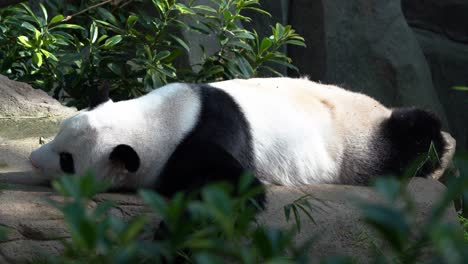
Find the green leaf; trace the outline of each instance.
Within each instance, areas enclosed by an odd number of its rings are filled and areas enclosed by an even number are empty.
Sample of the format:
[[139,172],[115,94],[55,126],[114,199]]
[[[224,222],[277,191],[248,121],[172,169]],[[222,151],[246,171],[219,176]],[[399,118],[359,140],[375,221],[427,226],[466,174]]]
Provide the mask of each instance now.
[[47,22],[48,18],[48,14],[46,9],[44,5],[41,3],[39,4],[44,16],[44,20]]
[[236,37],[242,39],[250,39],[252,40],[256,38],[251,34],[253,33],[243,30],[241,31],[237,31],[233,32],[235,36]]
[[42,54],[39,52],[33,52],[33,56],[32,58],[34,63],[39,67],[41,67],[41,66],[43,62]]
[[175,6],[177,10],[183,14],[186,14],[195,15],[195,12],[191,9],[183,4],[179,3],[176,3]]
[[395,249],[400,252],[403,250],[405,242],[410,234],[411,234],[409,226],[405,218],[404,214],[397,210],[393,208],[387,207],[381,205],[367,204],[361,204],[360,206],[363,211],[365,221],[375,228],[391,245]]
[[218,65],[212,67],[206,72],[210,75],[216,75],[224,72],[224,68],[222,66]]
[[170,56],[170,51],[165,50],[163,51],[162,51],[156,54],[155,58],[154,56],[154,61],[156,61],[157,62],[162,60]]
[[51,25],[55,23],[57,23],[63,20],[64,18],[64,16],[60,14],[59,14],[55,16],[50,20],[50,21],[48,25],[50,26]]
[[284,214],[287,222],[289,222],[290,217],[291,209],[293,205],[291,204],[287,204],[289,205],[284,206]]
[[32,46],[30,42],[28,37],[26,36],[19,36],[18,39],[21,45],[25,46],[26,47],[31,48]]
[[54,29],[62,28],[71,29],[75,29],[84,30],[86,29],[78,25],[72,24],[60,24],[50,28],[51,30]]
[[103,45],[100,47],[106,48],[110,48],[116,45],[121,42],[123,38],[122,37],[121,35],[116,35],[112,37],[107,39]]
[[39,30],[35,30],[34,32],[34,36],[36,41],[36,43],[40,43],[39,45],[43,44],[40,42],[39,42],[41,34]]
[[299,214],[299,213],[296,206],[293,206],[292,208],[295,221],[298,233],[299,232],[301,231],[301,220]]
[[192,9],[196,9],[205,11],[213,13],[217,13],[217,11],[213,8],[209,6],[205,5],[196,5],[198,6],[193,6]]
[[21,25],[21,27],[25,28],[30,31],[33,32],[37,31],[36,27],[31,24],[28,22],[23,22]]
[[[312,216],[310,212],[310,204],[308,204],[308,208],[305,208],[301,203],[297,203],[299,204],[296,204],[309,219],[312,223],[317,224],[315,220]],[[305,199],[304,202],[308,203],[307,199],[306,201]]]
[[306,43],[305,45],[304,41],[296,40],[288,40],[284,43],[298,46],[306,47]]
[[236,47],[248,50],[248,51],[252,51],[252,46],[249,45],[241,41],[232,41],[227,44],[229,46],[231,46]]
[[85,219],[81,219],[79,226],[79,231],[82,238],[86,245],[87,249],[91,249],[95,248],[96,242],[96,237],[97,233],[96,230],[96,226],[92,224],[89,220]]
[[98,35],[98,28],[95,22],[93,21],[90,27],[90,35],[91,43],[95,44],[94,43],[96,42]]
[[375,186],[379,193],[383,194],[385,198],[392,202],[396,200],[400,194],[401,192],[401,184],[396,178],[392,177],[387,177],[383,178],[378,178],[375,183]]
[[157,214],[163,217],[166,215],[167,209],[167,203],[163,197],[156,193],[152,191],[148,190],[140,190],[138,193],[140,197],[144,200],[146,204],[148,204],[153,211]]
[[54,61],[58,62],[58,58],[52,53],[44,49],[41,49],[41,53],[43,53],[46,58],[51,59]]
[[273,42],[268,38],[263,38],[263,40],[261,42],[260,49],[259,53],[261,54],[272,46]]
[[188,52],[190,52],[190,49],[186,42],[178,37],[174,35],[170,34],[169,34],[174,40]]
[[126,227],[122,233],[120,234],[120,238],[121,242],[126,243],[127,243],[135,239],[138,234],[142,231],[144,227],[147,223],[146,218],[142,217],[138,217],[134,219],[126,226]]
[[102,18],[103,18],[114,25],[117,26],[119,25],[118,21],[114,15],[108,10],[104,8],[98,6],[97,11]]
[[111,23],[101,20],[96,20],[98,19],[94,20],[96,22],[103,25],[108,27],[114,31],[120,34],[124,34],[125,32],[125,31],[118,27],[111,24]]
[[459,91],[468,91],[468,87],[462,86],[456,86],[451,89],[453,89]]
[[20,3],[20,4],[33,19],[39,26],[41,24],[37,17],[34,13],[29,7],[28,5],[24,3]]
[[119,76],[123,75],[122,74],[122,71],[120,66],[118,64],[114,63],[108,63],[107,66],[113,73]]
[[262,9],[254,7],[246,7],[245,9],[253,10],[254,11],[268,16],[271,17],[271,14],[268,12]]
[[130,15],[127,19],[126,24],[127,29],[129,29],[133,28],[134,24],[137,22],[138,18],[138,17],[134,15]]
[[218,187],[214,187],[209,186],[212,188],[207,188],[203,189],[202,193],[203,201],[207,203],[208,205],[212,206],[221,212],[226,216],[229,212],[231,201],[225,191]]

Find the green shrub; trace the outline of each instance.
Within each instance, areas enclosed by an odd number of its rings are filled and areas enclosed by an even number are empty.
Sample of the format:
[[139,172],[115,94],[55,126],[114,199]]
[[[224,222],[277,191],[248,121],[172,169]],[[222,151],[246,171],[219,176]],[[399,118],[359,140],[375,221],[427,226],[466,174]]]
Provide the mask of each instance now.
[[[96,6],[102,1],[47,1],[34,12],[26,3],[9,7],[0,10],[0,73],[12,79],[27,82],[50,93],[56,97],[80,108],[85,107],[101,81],[107,81],[111,86],[111,95],[116,100],[132,98],[148,92],[169,82],[179,81],[192,82],[204,82],[236,78],[245,78],[257,76],[282,75],[269,66],[273,64],[280,64],[295,69],[290,59],[279,51],[285,44],[304,45],[304,40],[289,27],[278,24],[272,28],[272,36],[261,39],[256,32],[247,30],[239,26],[240,22],[247,23],[251,20],[242,14],[247,10],[268,14],[259,7],[258,0],[225,0],[211,1],[211,6],[198,4],[196,0],[184,1],[169,0],[137,1],[107,1],[107,4]],[[199,65],[187,65],[183,64],[192,48],[183,39],[180,33],[185,30],[199,33],[200,38],[211,36],[220,48],[212,54],[205,54]]]
[[63,214],[71,234],[71,242],[63,241],[66,249],[60,258],[51,257],[45,262],[102,263],[120,263],[159,262],[173,263],[181,260],[198,263],[224,263],[229,260],[235,263],[307,263],[306,246],[297,247],[292,243],[293,232],[265,227],[254,222],[255,207],[250,203],[251,199],[264,190],[248,187],[252,178],[246,174],[238,185],[238,195],[234,196],[232,187],[226,184],[213,184],[202,189],[200,193],[201,200],[193,199],[194,195],[179,193],[169,201],[149,190],[141,190],[139,194],[152,211],[166,223],[167,229],[163,240],[145,241],[138,239],[150,219],[146,215],[138,216],[126,224],[120,219],[109,216],[109,211],[112,207],[112,202],[104,202],[89,210],[86,205],[89,199],[107,185],[95,181],[94,177],[89,173],[81,177],[66,176],[52,184],[61,194],[72,199],[62,203],[52,202]]

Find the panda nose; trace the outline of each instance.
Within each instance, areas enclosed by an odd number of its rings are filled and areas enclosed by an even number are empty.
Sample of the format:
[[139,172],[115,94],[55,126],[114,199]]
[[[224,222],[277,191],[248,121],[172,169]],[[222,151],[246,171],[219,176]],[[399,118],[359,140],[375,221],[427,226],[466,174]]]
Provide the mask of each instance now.
[[31,155],[29,158],[29,159],[32,166],[36,169],[40,169],[40,168],[34,161]]

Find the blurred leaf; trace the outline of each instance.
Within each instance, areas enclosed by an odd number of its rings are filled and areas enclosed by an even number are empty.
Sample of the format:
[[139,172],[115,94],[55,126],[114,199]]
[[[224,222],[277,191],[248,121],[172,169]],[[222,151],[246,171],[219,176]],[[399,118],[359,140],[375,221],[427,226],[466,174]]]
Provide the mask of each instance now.
[[165,216],[167,211],[167,204],[165,200],[159,195],[151,191],[147,190],[141,190],[137,193],[142,197],[146,204],[148,204],[154,212],[161,216]]
[[64,16],[60,14],[59,14],[55,16],[50,20],[50,21],[48,25],[50,26],[50,25],[60,22],[64,19]]
[[205,11],[211,13],[216,13],[217,11],[213,8],[209,6],[205,5],[196,5],[198,6],[193,6],[192,9],[196,9]]
[[48,19],[48,14],[46,9],[44,5],[41,3],[39,3],[39,5],[43,13],[44,19],[46,23]]
[[379,193],[383,194],[386,199],[391,202],[394,202],[401,194],[401,189],[402,187],[400,182],[394,177],[382,177],[377,179],[375,183],[375,187]]
[[34,63],[39,67],[41,67],[43,62],[42,54],[39,52],[34,52],[32,53],[33,57],[32,58]]
[[21,44],[26,47],[31,48],[32,46],[30,42],[29,43],[29,38],[25,36],[19,36],[18,39]]
[[188,45],[185,41],[178,37],[174,35],[170,34],[169,34],[176,42],[188,52],[190,52],[190,49]]
[[93,20],[93,22],[90,27],[90,37],[91,43],[95,43],[98,37],[98,28],[95,22]]
[[179,3],[176,3],[175,6],[177,10],[183,14],[186,14],[195,15],[195,12],[194,11],[183,4]]
[[69,29],[77,29],[85,31],[84,30],[86,29],[78,25],[72,24],[60,24],[55,26],[54,26],[49,29],[58,29],[62,28]]
[[132,15],[128,16],[126,23],[127,28],[133,28],[133,27],[137,21],[138,19],[139,18],[135,15]]
[[116,35],[112,37],[107,39],[103,45],[100,47],[105,48],[111,48],[121,42],[123,38],[122,37],[121,35]]
[[398,251],[403,251],[405,243],[409,237],[410,233],[410,229],[406,219],[405,215],[399,211],[393,208],[386,207],[381,205],[365,204],[361,204],[360,207],[362,210],[366,221],[378,231],[389,242],[392,247]]
[[143,217],[138,217],[134,219],[128,224],[127,225],[124,230],[120,235],[120,239],[123,243],[127,243],[135,239],[137,235],[141,232],[143,228],[147,223],[146,219]]
[[455,90],[460,91],[468,91],[468,87],[462,86],[456,86],[452,88]]
[[36,27],[31,24],[28,22],[24,22],[20,25],[23,27],[32,32],[33,32],[37,31]]

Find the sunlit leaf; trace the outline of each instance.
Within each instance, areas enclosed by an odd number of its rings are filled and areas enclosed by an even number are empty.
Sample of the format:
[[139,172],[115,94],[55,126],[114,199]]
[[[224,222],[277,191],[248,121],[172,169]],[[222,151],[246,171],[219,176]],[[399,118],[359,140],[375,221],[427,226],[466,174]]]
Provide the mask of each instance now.
[[20,43],[21,44],[26,47],[31,48],[32,46],[30,42],[29,43],[29,38],[25,36],[19,36],[18,39]]
[[107,39],[103,45],[100,47],[106,48],[110,48],[116,45],[122,41],[123,37],[120,35],[116,35],[112,37]]
[[64,16],[60,14],[59,14],[55,16],[50,20],[49,25],[49,26],[56,23],[61,22],[64,18]]
[[41,67],[43,62],[43,58],[41,53],[39,52],[33,52],[33,56],[32,58],[34,63],[39,67]]

